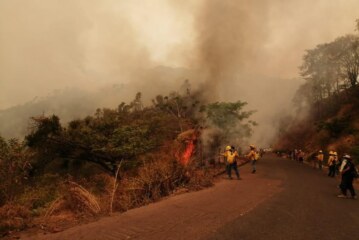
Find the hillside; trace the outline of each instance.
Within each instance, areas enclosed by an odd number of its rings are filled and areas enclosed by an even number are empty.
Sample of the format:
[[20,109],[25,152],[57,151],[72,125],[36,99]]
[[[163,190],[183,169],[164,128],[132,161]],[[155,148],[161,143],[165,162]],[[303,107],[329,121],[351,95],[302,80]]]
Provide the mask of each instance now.
[[143,76],[133,79],[131,83],[111,84],[106,84],[91,90],[87,90],[73,87],[54,91],[46,96],[42,96],[36,97],[30,101],[15,106],[0,110],[0,136],[7,138],[22,138],[29,132],[28,129],[31,117],[35,116],[55,114],[60,117],[62,123],[65,124],[74,119],[79,119],[94,114],[97,108],[115,108],[122,102],[127,102],[131,100],[137,92],[142,92],[144,104],[148,104],[157,94],[166,94],[180,88],[188,77],[190,79],[194,78],[195,73],[187,69],[162,66],[144,70]]
[[313,153],[321,149],[327,151],[337,151],[341,156],[345,153],[352,154],[357,162],[359,158],[359,86],[348,89],[322,101],[317,107],[310,109],[307,113],[300,116],[283,118],[281,123],[282,127],[274,148],[283,150],[302,149],[309,153]]

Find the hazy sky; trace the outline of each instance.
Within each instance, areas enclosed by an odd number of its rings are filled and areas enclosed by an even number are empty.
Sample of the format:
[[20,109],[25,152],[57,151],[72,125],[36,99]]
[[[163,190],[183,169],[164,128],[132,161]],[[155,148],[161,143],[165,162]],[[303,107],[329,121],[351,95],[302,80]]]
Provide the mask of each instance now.
[[353,33],[355,28],[355,19],[359,18],[359,0],[194,0],[190,1],[162,0],[0,0],[0,110],[32,99],[36,96],[43,96],[56,89],[71,87],[94,89],[104,84],[143,81],[151,81],[140,77],[140,73],[159,65],[195,69],[204,73],[197,79],[208,80],[209,87],[217,90],[216,98],[227,100],[243,99],[250,102],[252,107],[259,111],[259,120],[272,116],[274,112],[283,110],[300,81],[295,80],[304,50],[347,33]]

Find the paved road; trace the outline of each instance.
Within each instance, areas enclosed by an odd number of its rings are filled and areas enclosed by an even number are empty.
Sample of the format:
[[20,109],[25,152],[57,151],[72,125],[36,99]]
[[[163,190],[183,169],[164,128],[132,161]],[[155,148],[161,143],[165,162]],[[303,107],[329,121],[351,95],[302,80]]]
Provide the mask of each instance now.
[[312,239],[339,240],[352,239],[350,240],[359,239],[359,201],[350,199],[339,199],[335,197],[339,190],[337,189],[338,181],[327,177],[324,172],[320,172],[308,166],[299,164],[294,161],[276,158],[268,158],[260,163],[259,172],[263,174],[265,178],[283,180],[283,190],[272,198],[259,206],[246,216],[238,218],[222,227],[213,234],[204,238],[212,240],[217,239],[244,239],[288,240],[303,239],[308,240]]

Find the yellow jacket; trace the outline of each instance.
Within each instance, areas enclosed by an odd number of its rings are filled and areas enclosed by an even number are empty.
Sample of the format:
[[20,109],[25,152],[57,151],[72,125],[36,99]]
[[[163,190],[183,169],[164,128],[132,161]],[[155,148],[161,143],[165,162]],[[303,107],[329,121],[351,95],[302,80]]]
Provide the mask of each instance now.
[[321,153],[317,155],[317,160],[319,161],[323,161],[324,159],[324,155],[325,154]]
[[256,152],[253,150],[252,149],[246,157],[250,159],[251,160],[256,160]]
[[238,153],[237,151],[233,152],[229,151],[227,151],[223,154],[222,154],[225,158],[226,156],[227,162],[227,163],[231,164],[235,162],[236,157],[240,158],[239,157]]

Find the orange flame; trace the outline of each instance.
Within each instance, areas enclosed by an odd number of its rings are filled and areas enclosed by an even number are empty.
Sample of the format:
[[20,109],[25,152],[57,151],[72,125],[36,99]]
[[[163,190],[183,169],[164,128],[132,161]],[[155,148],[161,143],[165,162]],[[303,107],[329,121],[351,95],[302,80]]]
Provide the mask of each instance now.
[[191,140],[190,140],[186,147],[186,148],[182,156],[181,162],[183,163],[181,164],[187,165],[189,162],[195,147],[194,142]]

